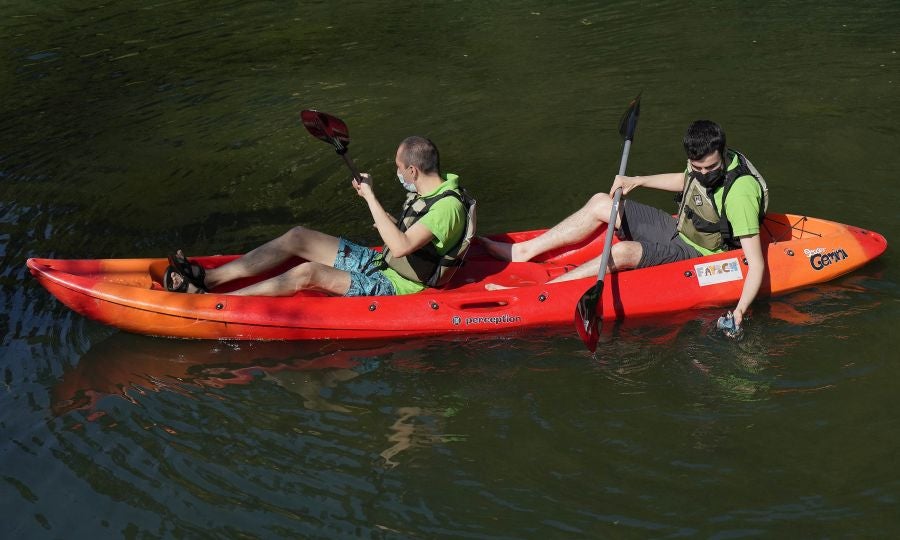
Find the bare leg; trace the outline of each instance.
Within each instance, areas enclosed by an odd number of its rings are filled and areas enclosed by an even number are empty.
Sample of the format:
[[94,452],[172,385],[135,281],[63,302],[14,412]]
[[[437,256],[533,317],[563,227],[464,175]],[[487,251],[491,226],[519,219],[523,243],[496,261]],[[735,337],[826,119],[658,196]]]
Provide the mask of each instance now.
[[603,223],[608,221],[612,206],[612,200],[607,193],[597,193],[583,207],[541,235],[525,242],[511,244],[482,238],[481,241],[489,253],[498,259],[519,262],[527,261],[547,251],[581,241],[593,232]]
[[314,290],[336,295],[343,295],[349,290],[351,282],[349,273],[331,266],[314,262],[305,262],[282,274],[235,291],[230,294],[249,296],[291,296],[301,290]]
[[[608,273],[635,268],[641,260],[643,251],[640,243],[632,241],[621,241],[612,246],[607,271]],[[596,277],[599,273],[601,255],[547,282],[554,283],[590,277]],[[492,283],[485,283],[485,289],[491,291],[509,289],[513,287]]]
[[281,236],[220,267],[206,270],[206,283],[210,288],[233,280],[261,274],[276,267],[295,256],[323,265],[333,266],[339,244],[339,238],[299,226],[293,228]]
[[[608,267],[606,273],[610,273],[635,268],[640,261],[643,253],[642,245],[638,242],[630,241],[621,241],[611,247],[610,257]],[[588,261],[567,273],[561,275],[548,282],[552,283],[566,281],[588,277],[595,277],[599,275],[601,255]]]

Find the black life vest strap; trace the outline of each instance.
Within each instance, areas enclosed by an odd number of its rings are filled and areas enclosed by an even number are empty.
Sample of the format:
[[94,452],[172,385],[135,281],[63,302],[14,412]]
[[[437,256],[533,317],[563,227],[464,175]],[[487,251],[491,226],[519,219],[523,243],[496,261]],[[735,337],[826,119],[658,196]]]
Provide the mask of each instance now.
[[[740,241],[734,239],[732,228],[730,223],[727,219],[725,211],[725,207],[728,195],[730,191],[737,179],[743,176],[753,176],[750,170],[743,161],[741,155],[735,152],[735,156],[738,161],[738,165],[733,169],[727,173],[723,188],[722,205],[722,209],[720,213],[716,207],[714,198],[710,198],[714,208],[719,215],[718,229],[726,246],[733,248],[740,248]],[[760,211],[761,212],[760,221],[765,213],[761,206]]]

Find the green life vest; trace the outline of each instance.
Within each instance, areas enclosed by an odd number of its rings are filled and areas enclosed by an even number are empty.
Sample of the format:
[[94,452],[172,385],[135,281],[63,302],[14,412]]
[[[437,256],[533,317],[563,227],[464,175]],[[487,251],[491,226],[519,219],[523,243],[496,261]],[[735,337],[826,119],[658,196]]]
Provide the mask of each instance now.
[[475,233],[476,223],[476,202],[463,187],[448,189],[439,195],[425,199],[414,193],[408,194],[397,222],[400,230],[404,232],[425,215],[435,203],[446,197],[454,197],[463,204],[467,215],[466,227],[458,241],[441,256],[433,242],[429,242],[418,250],[404,257],[394,257],[385,245],[383,252],[383,263],[405,278],[421,283],[429,287],[439,287],[449,282],[455,272],[462,264]]
[[737,165],[726,171],[726,176],[722,186],[722,208],[719,212],[713,195],[719,187],[708,189],[690,176],[689,171],[685,172],[685,186],[680,198],[677,222],[677,231],[696,244],[711,251],[717,251],[740,247],[739,239],[733,237],[731,225],[726,218],[725,207],[728,194],[735,181],[742,176],[751,176],[760,184],[762,195],[759,218],[761,224],[768,206],[768,190],[764,178],[746,157],[736,150],[728,149],[726,153],[730,164],[737,157]]

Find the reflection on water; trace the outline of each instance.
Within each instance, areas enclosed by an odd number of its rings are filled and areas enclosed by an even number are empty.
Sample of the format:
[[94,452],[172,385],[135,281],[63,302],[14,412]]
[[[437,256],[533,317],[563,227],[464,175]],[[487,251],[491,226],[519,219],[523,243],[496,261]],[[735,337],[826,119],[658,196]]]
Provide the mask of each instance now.
[[[251,385],[268,394],[266,386],[271,384],[301,398],[298,404],[309,411],[344,414],[360,418],[380,410],[396,417],[382,437],[390,446],[379,453],[385,465],[392,468],[399,465],[396,455],[406,450],[459,440],[459,436],[441,433],[442,419],[453,414],[451,407],[439,413],[416,406],[377,404],[388,398],[392,390],[377,381],[384,361],[395,369],[433,373],[443,368],[423,356],[435,345],[433,341],[383,342],[315,342],[303,343],[281,342],[219,342],[168,340],[118,333],[94,346],[72,367],[67,369],[51,390],[51,407],[55,415],[64,416],[74,411],[83,411],[85,421],[100,422],[109,429],[119,425],[118,415],[131,416],[121,408],[108,403],[107,399],[122,399],[133,406],[146,407],[151,394],[171,393],[183,399],[228,401],[241,400],[238,394],[227,392],[228,388]],[[363,383],[370,393],[362,400],[352,391],[338,392],[340,387],[366,374],[371,382]],[[159,426],[172,436],[179,432],[169,425]],[[70,424],[70,429],[84,429],[80,423]]]
[[[846,332],[858,327],[859,320],[852,317],[873,313],[882,304],[871,287],[880,278],[876,269],[845,277],[835,282],[756,303],[745,325],[745,333],[739,341],[729,339],[716,329],[715,321],[722,313],[718,310],[697,310],[654,317],[606,323],[596,355],[598,370],[624,392],[660,392],[659,380],[653,373],[664,372],[682,382],[689,381],[689,392],[698,392],[711,400],[767,401],[777,394],[817,391],[832,388],[846,378],[850,364],[843,362],[829,365],[828,361],[841,360],[842,355],[830,341],[844,339]],[[797,362],[813,349],[823,353],[810,361]],[[808,371],[805,376],[789,377],[784,374],[802,369]],[[823,345],[823,334],[828,336],[829,344]],[[857,321],[848,327],[847,320]]]
[[392,435],[387,439],[395,444],[379,454],[384,459],[387,466],[393,467],[399,464],[390,459],[397,454],[412,447],[414,443],[414,437],[416,433],[415,419],[422,414],[422,410],[417,407],[400,407],[395,411],[399,418],[391,426]]
[[385,466],[392,468],[400,465],[399,461],[394,461],[394,457],[400,453],[413,448],[436,445],[443,445],[448,443],[466,441],[466,435],[443,433],[443,429],[446,425],[446,418],[452,417],[454,413],[452,408],[440,412],[426,410],[420,407],[413,406],[395,407],[397,419],[390,427],[391,433],[387,440],[394,444],[378,454],[384,459]]
[[277,374],[267,372],[266,380],[272,381],[289,391],[296,393],[303,398],[303,406],[311,410],[340,412],[345,413],[351,412],[351,408],[342,405],[329,402],[323,395],[336,387],[341,383],[357,377],[360,373],[352,369],[337,368],[324,371],[298,373],[282,371]]
[[[605,507],[656,488],[686,490],[693,498],[705,495],[688,480],[701,473],[710,489],[735,489],[728,456],[741,455],[745,446],[760,454],[756,436],[778,449],[780,441],[757,430],[786,414],[805,416],[804,400],[845,392],[856,372],[844,362],[803,361],[797,352],[814,345],[820,334],[803,331],[804,324],[830,331],[852,316],[864,316],[874,305],[865,277],[828,286],[809,298],[791,296],[764,304],[754,315],[743,341],[735,343],[713,332],[718,311],[700,311],[653,319],[608,323],[597,355],[590,355],[577,337],[535,333],[526,339],[489,337],[455,341],[415,340],[402,342],[242,343],[165,340],[117,333],[93,346],[51,385],[51,440],[64,470],[54,473],[69,485],[89,484],[91,492],[129,493],[132,499],[181,523],[194,523],[198,515],[216,519],[222,529],[318,531],[328,523],[343,535],[367,522],[384,531],[422,530],[423,524],[438,519],[449,537],[466,533],[452,511],[460,501],[478,500],[506,529],[521,520],[521,509],[542,507],[540,492],[570,503],[571,510],[557,511],[555,521],[565,530],[597,530],[598,525],[628,522],[635,531],[678,531],[680,520],[623,508],[619,514],[586,513],[596,500]],[[662,504],[680,516],[691,510],[668,498]],[[44,494],[39,480],[24,475],[25,486]],[[141,529],[158,530],[156,517],[141,524]],[[802,388],[826,388],[828,392],[790,392]],[[266,508],[258,516],[237,508]],[[722,516],[732,509],[713,505]]]
[[91,409],[102,396],[117,395],[135,403],[134,392],[171,391],[185,386],[223,388],[229,385],[246,385],[261,379],[303,397],[302,405],[312,410],[348,412],[352,409],[328,401],[324,395],[341,383],[378,368],[378,356],[404,350],[403,345],[385,344],[366,348],[366,344],[259,342],[252,343],[168,340],[118,333],[92,347],[76,365],[66,370],[59,382],[52,387],[54,413],[61,414],[77,409]]
[[[118,333],[94,346],[64,374],[51,390],[52,409],[58,416],[77,409],[92,410],[103,397],[113,394],[134,403],[147,392],[171,391],[190,396],[208,389],[222,389],[232,385],[271,384],[300,397],[300,405],[312,411],[356,414],[368,410],[367,404],[358,404],[337,389],[365,374],[377,377],[385,361],[393,368],[432,374],[444,370],[471,370],[481,351],[505,347],[516,340],[492,337],[474,340],[458,349],[464,355],[436,361],[432,352],[441,348],[441,341],[413,340],[400,343],[372,342],[264,342],[244,343],[165,340]],[[812,336],[802,331],[803,327],[828,328],[833,338],[840,338],[842,321],[853,314],[864,313],[878,305],[878,300],[867,301],[871,276],[860,275],[759,304],[748,321],[743,339],[735,343],[714,329],[718,311],[692,311],[658,317],[606,323],[597,354],[591,359],[576,339],[558,340],[555,334],[533,335],[528,348],[519,355],[532,361],[548,356],[552,359],[574,356],[590,360],[590,364],[622,393],[658,391],[658,371],[679,371],[678,376],[706,382],[710,394],[740,400],[766,400],[774,393],[820,390],[835,384],[819,376],[807,382],[783,379],[779,374]],[[422,410],[397,403],[393,437],[399,437]]]

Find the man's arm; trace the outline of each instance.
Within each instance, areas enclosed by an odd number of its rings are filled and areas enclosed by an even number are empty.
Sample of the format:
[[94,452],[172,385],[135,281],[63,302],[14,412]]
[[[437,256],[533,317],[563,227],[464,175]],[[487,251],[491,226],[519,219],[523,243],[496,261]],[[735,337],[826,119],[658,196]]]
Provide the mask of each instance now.
[[667,191],[678,192],[682,191],[684,187],[684,173],[665,173],[656,175],[644,176],[616,176],[609,193],[612,196],[618,187],[623,187],[623,196],[628,194],[634,188],[640,186],[663,190]]
[[405,232],[400,230],[392,216],[385,211],[375,195],[371,185],[371,177],[363,173],[363,183],[357,183],[354,179],[353,184],[359,194],[367,203],[373,218],[375,227],[387,247],[395,257],[401,257],[411,254],[431,241],[434,236],[430,230],[420,223],[416,223]]
[[765,263],[759,234],[755,234],[750,236],[744,236],[740,237],[740,242],[749,265],[747,277],[745,278],[741,296],[733,312],[734,318],[736,325],[740,325],[746,312],[755,298],[759,290],[763,280],[765,272]]
[[434,238],[434,234],[424,225],[418,222],[404,232],[401,232],[395,223],[390,220],[390,216],[386,213],[383,214],[388,217],[386,222],[380,220],[376,218],[375,222],[376,228],[384,241],[387,247],[395,257],[404,257],[416,251],[426,245]]

